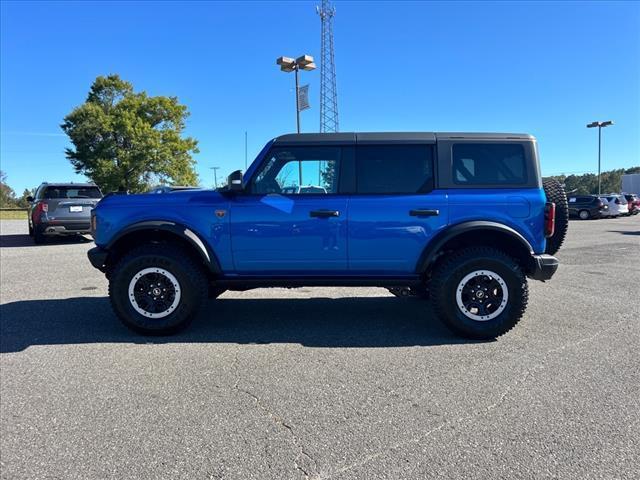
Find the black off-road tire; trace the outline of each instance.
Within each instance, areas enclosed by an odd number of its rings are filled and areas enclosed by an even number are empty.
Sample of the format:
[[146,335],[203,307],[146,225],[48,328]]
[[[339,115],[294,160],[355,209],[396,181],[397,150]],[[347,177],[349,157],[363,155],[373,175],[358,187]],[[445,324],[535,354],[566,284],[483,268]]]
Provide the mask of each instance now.
[[[208,293],[208,281],[202,267],[195,262],[186,252],[179,247],[163,244],[146,244],[136,248],[119,260],[113,268],[109,276],[109,296],[113,310],[124,324],[133,331],[145,335],[168,335],[173,334],[187,327],[198,312]],[[129,285],[133,278],[144,269],[153,267],[165,270],[176,278],[180,287],[180,300],[171,313],[161,318],[147,318],[136,310],[129,298]]]
[[545,253],[552,255],[558,252],[565,239],[569,223],[569,211],[567,197],[563,186],[556,180],[552,179],[548,179],[543,182],[543,187],[548,201],[555,203],[555,230],[553,236],[547,238],[546,244]]
[[[515,326],[521,318],[526,308],[528,300],[528,287],[526,278],[521,268],[515,260],[500,250],[489,247],[468,247],[452,254],[437,266],[432,276],[430,292],[435,313],[449,329],[462,336],[474,339],[493,339],[507,332]],[[456,293],[460,282],[468,275],[477,270],[490,270],[503,278],[508,292],[508,299],[503,311],[493,319],[482,321],[472,319],[466,316],[458,306],[456,297]]]

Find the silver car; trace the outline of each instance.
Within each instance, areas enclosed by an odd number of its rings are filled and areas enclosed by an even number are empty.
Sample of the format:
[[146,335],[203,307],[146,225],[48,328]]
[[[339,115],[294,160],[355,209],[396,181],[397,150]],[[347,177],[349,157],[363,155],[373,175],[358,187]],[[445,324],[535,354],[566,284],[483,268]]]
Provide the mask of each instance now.
[[33,237],[36,244],[43,243],[46,237],[85,234],[90,233],[90,212],[102,197],[100,189],[94,183],[42,183],[37,189],[34,196],[26,198],[30,203],[28,218],[29,235]]

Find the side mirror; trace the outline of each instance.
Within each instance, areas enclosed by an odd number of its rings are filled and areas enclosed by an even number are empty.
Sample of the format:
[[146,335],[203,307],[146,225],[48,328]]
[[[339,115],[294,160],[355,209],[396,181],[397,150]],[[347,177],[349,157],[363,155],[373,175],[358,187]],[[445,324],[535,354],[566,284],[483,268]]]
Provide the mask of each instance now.
[[27,202],[32,203],[34,200],[33,196],[27,196],[26,198]]
[[243,174],[241,170],[237,170],[233,172],[228,176],[228,190],[231,191],[238,192],[243,190]]

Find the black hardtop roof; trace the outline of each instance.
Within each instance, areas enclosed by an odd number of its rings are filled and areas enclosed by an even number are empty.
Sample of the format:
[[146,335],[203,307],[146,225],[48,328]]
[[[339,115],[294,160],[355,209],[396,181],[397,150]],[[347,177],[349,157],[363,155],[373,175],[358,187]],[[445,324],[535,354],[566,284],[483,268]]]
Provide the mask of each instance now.
[[347,133],[313,133],[287,134],[279,136],[274,139],[275,144],[285,144],[324,143],[328,144],[363,143],[434,143],[438,140],[454,140],[459,139],[482,140],[523,140],[530,141],[536,139],[532,135],[519,133],[475,133],[453,132],[351,132]]

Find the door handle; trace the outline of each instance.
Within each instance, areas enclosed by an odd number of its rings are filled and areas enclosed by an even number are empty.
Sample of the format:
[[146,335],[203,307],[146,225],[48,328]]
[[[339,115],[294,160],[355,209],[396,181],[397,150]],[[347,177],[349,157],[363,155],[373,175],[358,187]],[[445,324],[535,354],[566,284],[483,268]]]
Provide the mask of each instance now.
[[340,212],[336,210],[313,210],[315,211],[310,211],[309,216],[315,218],[321,218],[338,217],[340,214]]
[[439,214],[439,210],[435,209],[413,209],[408,212],[412,216],[438,216]]

